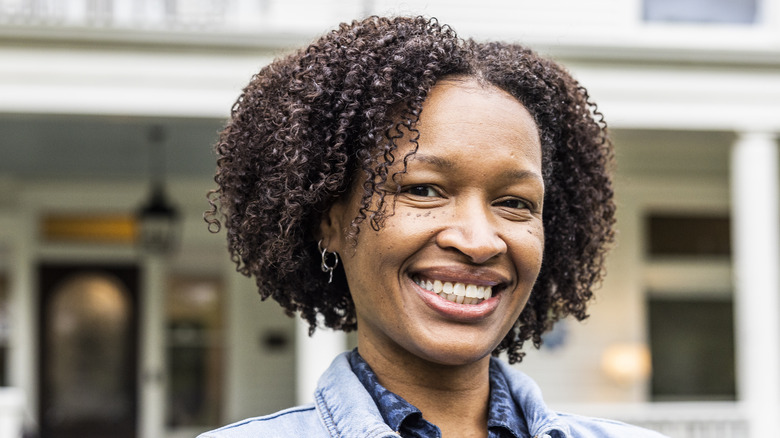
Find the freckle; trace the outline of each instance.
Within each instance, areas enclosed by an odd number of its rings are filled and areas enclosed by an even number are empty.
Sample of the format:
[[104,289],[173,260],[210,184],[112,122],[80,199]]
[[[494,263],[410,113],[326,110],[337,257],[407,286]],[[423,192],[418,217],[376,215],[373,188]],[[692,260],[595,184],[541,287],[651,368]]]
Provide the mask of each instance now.
[[430,211],[424,214],[426,215],[423,216],[427,217],[430,216],[431,212]]
[[415,217],[419,217],[422,215],[419,213],[415,215],[417,216]]
[[409,212],[408,211],[406,215],[409,216],[412,214]]

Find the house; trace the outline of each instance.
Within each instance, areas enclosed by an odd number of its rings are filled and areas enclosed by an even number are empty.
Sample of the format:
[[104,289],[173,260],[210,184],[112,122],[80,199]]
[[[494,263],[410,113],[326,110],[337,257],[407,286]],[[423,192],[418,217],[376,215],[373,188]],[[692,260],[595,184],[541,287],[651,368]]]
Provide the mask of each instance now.
[[[608,275],[585,323],[565,322],[549,334],[545,348],[530,352],[519,367],[538,380],[550,404],[565,410],[617,418],[655,428],[675,437],[702,436],[750,437],[771,436],[780,424],[780,306],[777,136],[780,131],[780,2],[773,0],[622,0],[522,2],[512,1],[254,0],[0,0],[0,385],[0,426],[21,421],[47,438],[66,430],[85,436],[122,436],[147,438],[189,436],[219,424],[280,409],[306,399],[315,378],[333,354],[355,344],[352,337],[324,331],[307,340],[303,325],[285,317],[275,303],[259,301],[253,282],[238,275],[227,256],[223,234],[210,234],[202,218],[215,164],[211,148],[235,98],[252,74],[276,56],[308,42],[340,22],[371,14],[426,14],[453,26],[464,38],[517,40],[562,61],[588,89],[609,123],[617,154],[618,241],[609,259]],[[137,244],[148,228],[140,212],[153,204],[155,192],[175,211],[175,251],[164,251],[155,235],[151,247]]]

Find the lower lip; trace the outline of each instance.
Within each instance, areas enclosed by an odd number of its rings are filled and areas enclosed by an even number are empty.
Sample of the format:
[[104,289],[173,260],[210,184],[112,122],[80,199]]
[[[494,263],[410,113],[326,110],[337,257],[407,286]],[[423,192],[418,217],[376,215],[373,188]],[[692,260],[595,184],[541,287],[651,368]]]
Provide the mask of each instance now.
[[477,304],[460,304],[453,302],[441,297],[435,293],[421,287],[409,279],[409,281],[418,295],[427,306],[441,315],[449,319],[461,322],[477,322],[487,317],[495,311],[500,301],[500,295],[492,297]]

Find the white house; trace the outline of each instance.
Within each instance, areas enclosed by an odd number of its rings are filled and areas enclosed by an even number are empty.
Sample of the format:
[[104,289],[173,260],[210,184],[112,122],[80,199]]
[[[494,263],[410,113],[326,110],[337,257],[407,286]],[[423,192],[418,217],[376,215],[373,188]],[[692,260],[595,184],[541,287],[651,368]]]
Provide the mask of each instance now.
[[[548,401],[561,409],[637,422],[678,438],[698,436],[771,437],[780,426],[780,277],[777,138],[780,133],[780,3],[776,0],[648,0],[448,1],[400,2],[377,0],[0,0],[0,387],[0,436],[22,423],[48,438],[75,431],[79,436],[182,437],[241,418],[270,412],[306,400],[317,375],[333,355],[354,343],[353,338],[323,331],[312,340],[272,302],[260,302],[252,281],[239,276],[227,256],[223,234],[211,235],[202,219],[214,167],[211,147],[237,96],[252,74],[275,56],[302,45],[341,22],[372,14],[425,14],[451,25],[461,36],[522,42],[563,62],[589,91],[608,121],[617,153],[618,242],[610,257],[607,277],[585,323],[566,321],[548,337],[548,347],[530,353],[519,367],[538,380]],[[144,250],[137,245],[138,211],[149,202],[155,181],[163,187],[170,205],[177,207],[178,248],[171,254]]]

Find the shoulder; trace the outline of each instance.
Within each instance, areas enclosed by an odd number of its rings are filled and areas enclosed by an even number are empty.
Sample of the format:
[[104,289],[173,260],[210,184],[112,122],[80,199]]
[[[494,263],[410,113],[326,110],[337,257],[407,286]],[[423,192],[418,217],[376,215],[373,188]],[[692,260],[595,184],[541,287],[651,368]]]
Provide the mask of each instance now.
[[575,438],[665,438],[662,434],[616,421],[554,412],[544,402],[540,389],[531,378],[503,361],[494,358],[493,362],[504,375],[509,385],[511,396],[525,414],[527,425],[532,434],[542,436],[546,433],[554,437],[553,430],[559,431],[559,436]]
[[[322,424],[314,406],[310,404],[286,409],[269,415],[250,418],[201,434],[197,438],[233,438],[256,437],[305,437],[328,436],[327,432]],[[316,431],[323,431],[318,435]]]
[[570,414],[558,413],[557,416],[569,427],[572,438],[605,438],[609,437],[632,438],[665,438],[665,436],[657,432],[624,423],[605,419],[588,417]]

